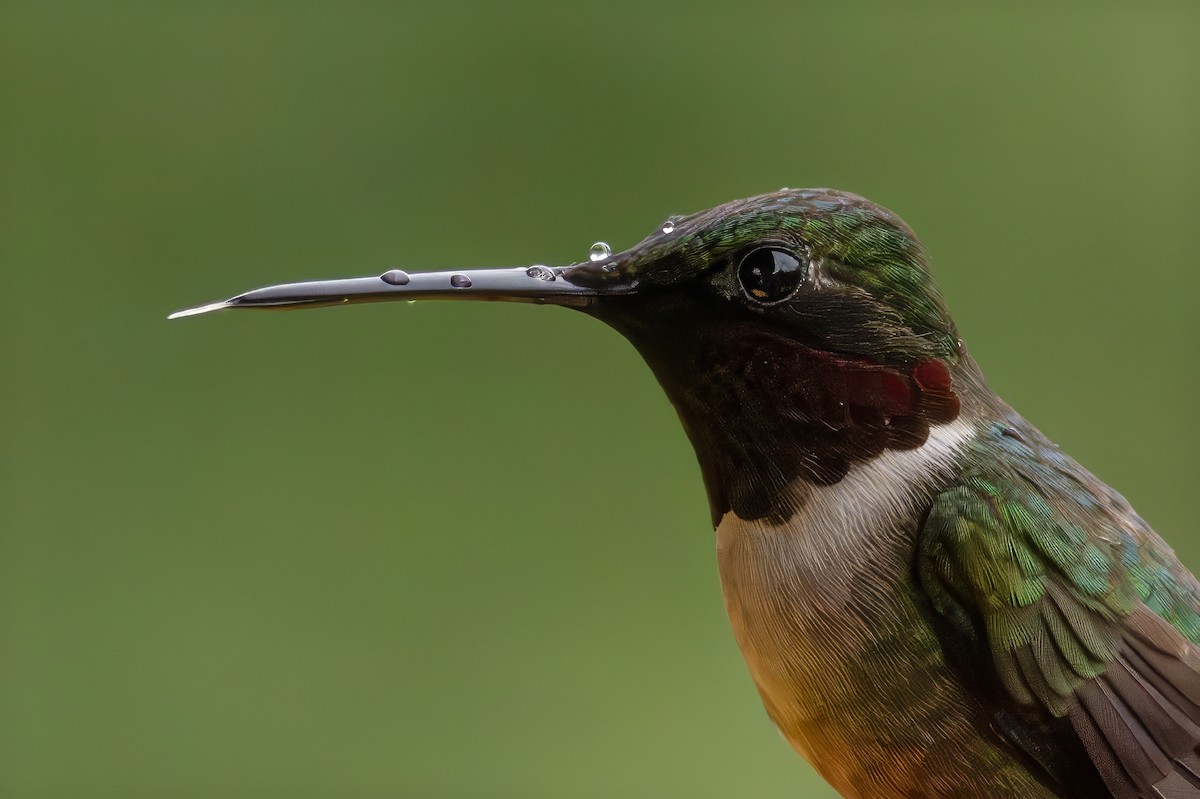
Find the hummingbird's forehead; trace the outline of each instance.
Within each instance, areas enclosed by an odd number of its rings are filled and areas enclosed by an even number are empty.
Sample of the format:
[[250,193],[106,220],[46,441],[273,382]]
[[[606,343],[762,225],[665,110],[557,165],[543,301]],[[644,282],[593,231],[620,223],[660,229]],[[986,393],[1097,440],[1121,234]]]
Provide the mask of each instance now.
[[738,200],[686,216],[674,217],[634,247],[598,262],[575,268],[572,278],[593,285],[645,284],[666,286],[677,284],[711,270],[748,247],[761,243],[776,243],[805,248],[818,257],[830,257],[851,267],[911,260],[919,269],[924,260],[914,234],[896,214],[859,196],[831,189],[783,189],[772,193]]

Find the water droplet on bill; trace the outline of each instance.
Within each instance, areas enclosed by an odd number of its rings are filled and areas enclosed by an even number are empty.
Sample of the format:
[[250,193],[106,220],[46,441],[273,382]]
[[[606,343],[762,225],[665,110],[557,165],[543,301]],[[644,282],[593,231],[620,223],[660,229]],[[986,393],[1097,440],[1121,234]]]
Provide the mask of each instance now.
[[407,285],[410,281],[409,275],[404,271],[397,269],[393,269],[381,275],[381,279],[385,282],[391,285],[400,286]]
[[612,248],[606,243],[601,241],[593,244],[589,251],[588,257],[590,262],[596,262],[604,260],[612,255]]
[[450,285],[455,288],[465,289],[470,287],[472,284],[471,278],[464,274],[456,274],[450,277]]
[[541,280],[551,282],[555,280],[556,276],[553,270],[548,267],[541,265],[535,265],[528,268],[526,271],[527,276]]

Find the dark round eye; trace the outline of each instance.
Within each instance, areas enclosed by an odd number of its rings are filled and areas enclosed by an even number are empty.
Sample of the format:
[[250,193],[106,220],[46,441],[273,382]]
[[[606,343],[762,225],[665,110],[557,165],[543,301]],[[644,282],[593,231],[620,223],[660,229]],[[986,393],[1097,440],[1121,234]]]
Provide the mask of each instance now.
[[773,247],[763,247],[751,251],[743,257],[738,267],[738,279],[746,295],[759,303],[774,303],[788,298],[807,276],[808,264],[789,251]]

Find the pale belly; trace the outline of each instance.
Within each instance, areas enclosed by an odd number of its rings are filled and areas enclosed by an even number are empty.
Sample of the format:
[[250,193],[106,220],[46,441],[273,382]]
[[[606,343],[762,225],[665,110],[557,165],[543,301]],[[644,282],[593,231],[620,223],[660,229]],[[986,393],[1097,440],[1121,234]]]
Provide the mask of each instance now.
[[819,536],[802,536],[794,527],[745,522],[730,513],[718,527],[718,558],[726,605],[735,636],[767,710],[785,738],[844,796],[877,799],[920,797],[1048,797],[1054,796],[1000,745],[983,737],[972,719],[973,703],[952,677],[933,632],[923,618],[909,583],[908,544],[889,535],[890,544],[873,543],[870,557]]

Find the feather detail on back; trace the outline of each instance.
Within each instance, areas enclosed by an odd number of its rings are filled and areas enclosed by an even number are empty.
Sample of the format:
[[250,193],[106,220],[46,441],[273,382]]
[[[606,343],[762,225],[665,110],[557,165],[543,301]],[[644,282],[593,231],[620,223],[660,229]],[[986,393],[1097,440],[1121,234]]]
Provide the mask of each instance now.
[[[1070,750],[1080,743],[1100,784],[1113,799],[1200,798],[1200,587],[1161,539],[1113,492],[1016,417],[981,436],[978,454],[957,484],[936,497],[920,541],[917,566],[920,583],[948,634],[965,640],[966,646],[950,648],[974,653],[974,666],[990,667],[1003,690],[995,712],[1007,737],[1063,785],[1063,796],[1085,795],[1068,786],[1080,772]],[[1055,740],[1063,733],[1076,741]]]

